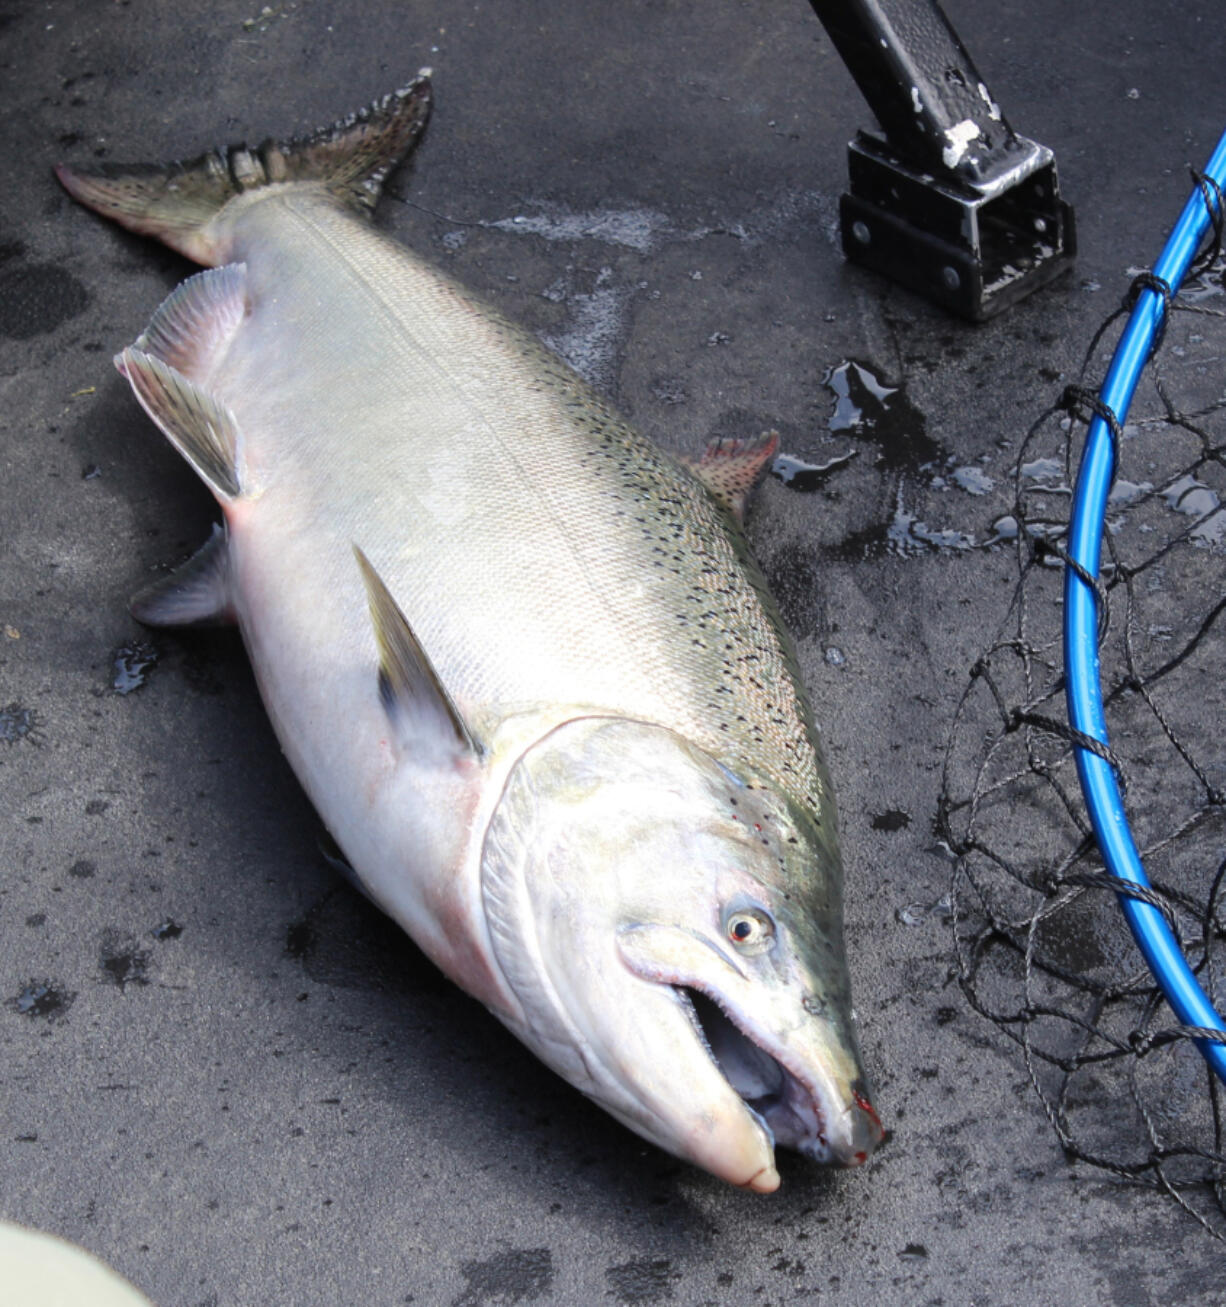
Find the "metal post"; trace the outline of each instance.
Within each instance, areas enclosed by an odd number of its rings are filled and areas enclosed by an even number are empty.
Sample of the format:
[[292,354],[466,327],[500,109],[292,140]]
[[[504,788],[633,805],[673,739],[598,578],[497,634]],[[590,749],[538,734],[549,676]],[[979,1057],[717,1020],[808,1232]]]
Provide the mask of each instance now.
[[810,0],[813,7],[879,122],[883,137],[860,131],[849,145],[849,189],[840,202],[843,247],[848,259],[879,271],[954,312],[977,321],[993,315],[1071,267],[1075,246],[1073,210],[1061,198],[1053,152],[1013,131],[936,0]]

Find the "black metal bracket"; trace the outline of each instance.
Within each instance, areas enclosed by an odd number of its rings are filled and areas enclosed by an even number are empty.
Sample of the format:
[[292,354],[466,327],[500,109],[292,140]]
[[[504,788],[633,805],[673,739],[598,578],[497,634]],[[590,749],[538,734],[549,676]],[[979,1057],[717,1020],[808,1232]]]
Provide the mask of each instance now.
[[1053,152],[1013,131],[936,0],[810,0],[813,7],[880,124],[884,138],[861,131],[849,145],[849,189],[839,201],[843,248],[848,259],[876,270],[950,310],[975,321],[985,320],[1070,268],[1076,250],[1073,208],[1061,199]]

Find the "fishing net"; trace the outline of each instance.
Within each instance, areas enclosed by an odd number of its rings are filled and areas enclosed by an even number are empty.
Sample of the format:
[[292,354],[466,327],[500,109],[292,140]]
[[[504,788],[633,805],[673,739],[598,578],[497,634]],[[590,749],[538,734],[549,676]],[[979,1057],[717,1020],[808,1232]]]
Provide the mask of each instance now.
[[[1064,698],[1061,644],[1063,563],[1073,485],[1100,375],[1108,362],[1123,310],[1106,321],[1087,352],[1080,380],[1028,431],[1016,467],[1012,512],[996,524],[997,537],[1011,553],[1017,581],[1001,629],[972,667],[947,742],[937,824],[955,859],[951,901],[958,981],[970,1005],[1018,1045],[1028,1075],[1067,1157],[1167,1194],[1214,1236],[1226,1242],[1226,1179],[1221,1086],[1163,998],[1132,939],[1090,829],[1076,775]],[[1202,986],[1220,1012],[1226,989],[1226,617],[1226,311],[1220,229],[1171,304],[1166,325],[1120,435],[1100,570],[1100,664],[1107,725],[1135,841],[1162,909]]]

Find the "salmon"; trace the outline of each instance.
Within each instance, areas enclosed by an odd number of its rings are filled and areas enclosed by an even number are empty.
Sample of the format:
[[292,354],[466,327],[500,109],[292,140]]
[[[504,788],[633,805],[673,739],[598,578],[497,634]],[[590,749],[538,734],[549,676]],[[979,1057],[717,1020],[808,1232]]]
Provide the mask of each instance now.
[[149,625],[237,621],[279,742],[362,889],[448,974],[562,1076],[644,1138],[734,1184],[765,1192],[778,1187],[775,1145],[849,1167],[864,1162],[884,1136],[861,1070],[843,941],[841,864],[833,796],[795,654],[740,526],[745,500],[776,450],[774,438],[715,444],[690,467],[658,449],[538,341],[370,222],[383,179],[419,137],[432,102],[422,77],[360,113],[308,138],[212,152],[184,164],[58,169],[72,196],[127,228],[155,236],[208,268],[176,289],[116,362],[140,404],[215,495],[223,521],[193,560],[134,599],[132,613]]

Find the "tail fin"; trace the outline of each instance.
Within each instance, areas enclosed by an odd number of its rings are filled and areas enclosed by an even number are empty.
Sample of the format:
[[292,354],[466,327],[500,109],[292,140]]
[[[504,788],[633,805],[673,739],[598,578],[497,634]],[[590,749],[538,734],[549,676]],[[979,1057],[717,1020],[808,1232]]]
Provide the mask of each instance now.
[[214,265],[218,260],[208,227],[228,202],[240,194],[273,184],[311,181],[322,185],[360,213],[373,210],[387,175],[415,144],[428,118],[432,92],[425,70],[412,83],[330,127],[288,142],[266,141],[253,151],[241,145],[168,166],[107,164],[91,168],[55,167],[59,180],[75,199],[132,231],[155,236],[174,249],[203,264]]

